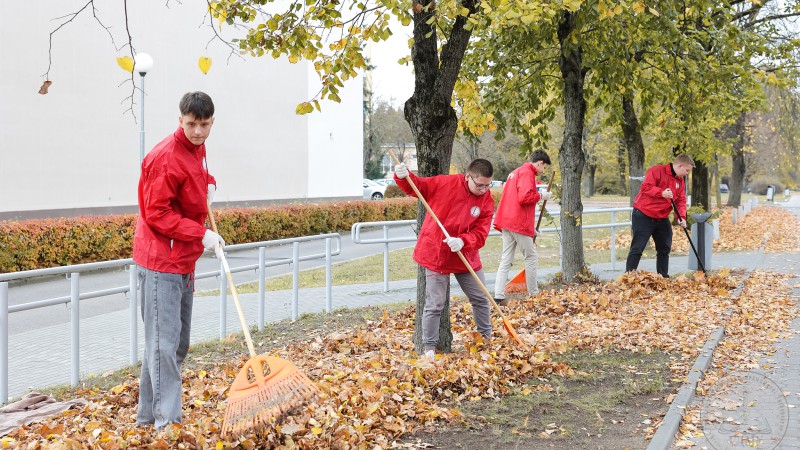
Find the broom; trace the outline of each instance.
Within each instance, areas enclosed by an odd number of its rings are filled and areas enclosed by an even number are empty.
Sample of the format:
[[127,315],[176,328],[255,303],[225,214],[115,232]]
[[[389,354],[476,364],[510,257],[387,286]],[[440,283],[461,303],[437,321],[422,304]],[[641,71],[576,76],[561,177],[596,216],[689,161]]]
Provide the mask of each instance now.
[[[474,271],[469,263],[463,255],[461,251],[456,252],[470,273],[481,288],[491,303],[496,308],[500,315],[505,329],[512,338],[520,345],[525,345],[515,330],[493,298],[483,283]],[[422,204],[423,204],[427,211],[433,218],[443,233],[447,240],[451,237],[430,206],[420,192],[409,175],[406,179]],[[386,150],[397,165],[401,163],[399,161],[391,150]]]
[[[228,283],[231,290],[250,356],[234,380],[228,393],[227,406],[222,429],[223,437],[230,433],[240,434],[248,430],[272,423],[292,409],[299,406],[319,392],[318,387],[290,361],[276,357],[256,354],[228,263],[223,253],[219,253]],[[208,204],[209,219],[214,232],[218,232],[210,204]]]
[[[525,272],[524,268],[505,285],[505,293],[519,293],[526,292],[527,286]],[[535,228],[535,232],[533,238],[534,243],[535,243],[543,216],[543,214],[547,200],[543,200],[538,220]],[[546,190],[549,192],[555,176],[554,172],[548,183]]]

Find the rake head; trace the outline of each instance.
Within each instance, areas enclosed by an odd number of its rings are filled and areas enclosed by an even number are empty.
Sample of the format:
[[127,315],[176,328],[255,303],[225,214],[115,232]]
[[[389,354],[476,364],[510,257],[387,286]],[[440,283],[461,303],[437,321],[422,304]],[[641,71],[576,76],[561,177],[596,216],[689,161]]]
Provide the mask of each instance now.
[[228,402],[221,435],[238,434],[271,424],[294,408],[301,406],[320,391],[318,387],[290,361],[275,357],[256,355],[248,360],[235,378],[228,394]]

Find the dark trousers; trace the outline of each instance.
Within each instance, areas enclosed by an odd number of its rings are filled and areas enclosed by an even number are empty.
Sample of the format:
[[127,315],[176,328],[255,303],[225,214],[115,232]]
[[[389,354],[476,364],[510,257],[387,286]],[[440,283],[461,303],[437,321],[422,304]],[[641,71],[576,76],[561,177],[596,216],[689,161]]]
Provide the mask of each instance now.
[[655,219],[648,216],[634,208],[632,214],[631,220],[632,224],[632,240],[626,264],[626,272],[637,269],[642,253],[650,238],[652,236],[656,248],[657,258],[656,264],[657,272],[665,278],[669,278],[669,254],[671,250],[672,240],[672,228],[669,218],[661,219]]

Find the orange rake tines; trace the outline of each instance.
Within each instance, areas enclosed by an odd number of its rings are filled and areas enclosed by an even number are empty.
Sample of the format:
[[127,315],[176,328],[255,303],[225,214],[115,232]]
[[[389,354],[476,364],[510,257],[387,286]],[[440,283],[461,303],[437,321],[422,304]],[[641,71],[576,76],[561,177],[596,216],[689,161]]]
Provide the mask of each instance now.
[[[228,392],[227,406],[221,435],[238,434],[270,424],[293,409],[302,405],[319,392],[319,388],[290,361],[275,357],[256,354],[228,263],[225,256],[221,253],[221,260],[234,301],[248,348],[250,356],[238,373]],[[209,203],[208,207],[209,217],[213,231],[218,232],[211,207]]]
[[524,268],[519,273],[510,280],[508,282],[505,287],[506,294],[511,294],[526,293],[527,289],[526,278]]

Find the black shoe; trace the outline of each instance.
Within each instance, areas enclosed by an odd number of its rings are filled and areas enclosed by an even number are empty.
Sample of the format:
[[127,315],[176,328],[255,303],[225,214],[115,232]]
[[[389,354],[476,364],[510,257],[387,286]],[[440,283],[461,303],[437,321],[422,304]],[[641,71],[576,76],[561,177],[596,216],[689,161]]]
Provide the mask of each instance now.
[[495,302],[500,306],[505,306],[509,305],[510,301],[510,299],[495,299]]

